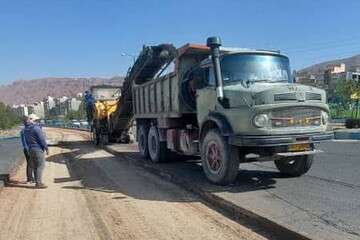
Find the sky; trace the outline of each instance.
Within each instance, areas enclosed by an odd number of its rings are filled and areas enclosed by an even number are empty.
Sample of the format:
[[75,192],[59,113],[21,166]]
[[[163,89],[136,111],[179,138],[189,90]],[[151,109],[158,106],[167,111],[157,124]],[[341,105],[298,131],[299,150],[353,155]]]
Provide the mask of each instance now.
[[143,45],[166,43],[172,43],[179,47],[188,42],[205,43],[207,37],[216,35],[221,37],[224,46],[233,47],[245,47],[261,49],[278,49],[290,57],[292,69],[300,69],[309,65],[331,59],[351,56],[360,53],[360,36],[359,25],[360,0],[333,1],[329,0],[221,0],[169,0],[165,1],[155,0],[38,0],[0,0],[0,84],[8,84],[16,80],[46,77],[110,77],[116,75],[124,75]]

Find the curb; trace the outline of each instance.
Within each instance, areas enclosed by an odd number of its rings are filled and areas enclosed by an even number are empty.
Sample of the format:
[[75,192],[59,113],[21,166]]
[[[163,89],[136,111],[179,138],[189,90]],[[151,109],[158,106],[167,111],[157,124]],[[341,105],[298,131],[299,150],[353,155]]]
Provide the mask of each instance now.
[[163,170],[156,167],[158,165],[149,164],[142,161],[134,161],[132,157],[123,154],[112,149],[105,145],[103,149],[114,155],[124,158],[134,165],[142,168],[150,172],[187,190],[193,193],[201,198],[206,204],[210,205],[214,209],[224,214],[230,218],[236,221],[243,220],[247,221],[251,225],[256,225],[260,226],[265,229],[265,232],[276,234],[277,239],[308,240],[312,239],[303,235],[262,216],[255,213],[250,210],[244,208],[211,193],[203,190],[195,184],[193,182],[189,182],[184,179],[175,176],[169,172]]

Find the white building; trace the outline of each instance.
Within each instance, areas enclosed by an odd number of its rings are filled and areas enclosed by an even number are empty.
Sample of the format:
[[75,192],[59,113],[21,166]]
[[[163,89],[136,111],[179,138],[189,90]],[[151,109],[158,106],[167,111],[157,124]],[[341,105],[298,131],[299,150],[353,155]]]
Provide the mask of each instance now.
[[67,113],[67,103],[68,97],[64,96],[63,97],[57,98],[55,100],[55,109],[56,109],[55,113],[56,115],[60,115],[65,116]]
[[38,102],[28,106],[28,114],[33,114],[37,115],[40,119],[44,119],[45,117],[45,115],[44,102],[40,101],[41,102]]
[[55,113],[55,106],[56,106],[54,98],[50,96],[47,97],[43,99],[44,103],[44,105],[45,117],[49,117],[50,115],[54,115]]
[[21,117],[28,116],[29,114],[28,107],[26,105],[22,104],[20,105],[15,105],[12,107],[18,116]]
[[80,107],[82,101],[76,98],[69,98],[67,101],[67,112],[72,111],[78,111]]

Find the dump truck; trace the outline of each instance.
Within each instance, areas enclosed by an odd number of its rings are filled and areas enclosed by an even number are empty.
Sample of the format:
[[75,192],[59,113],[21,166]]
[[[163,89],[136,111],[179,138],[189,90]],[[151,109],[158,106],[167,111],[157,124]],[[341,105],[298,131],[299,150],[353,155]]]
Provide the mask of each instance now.
[[118,98],[120,97],[121,91],[120,87],[116,86],[104,85],[91,86],[90,91],[94,99],[94,103],[90,119],[90,123],[92,135],[93,142],[97,145],[101,144],[105,145],[111,142],[117,142],[121,135],[116,135],[116,132],[110,131],[110,115],[117,110],[118,102]]
[[117,110],[117,114],[113,116],[113,125],[125,131],[129,119],[136,119],[138,148],[142,156],[156,163],[170,161],[170,154],[195,155],[201,156],[202,167],[207,179],[216,184],[225,185],[233,182],[237,176],[240,163],[259,161],[274,161],[277,168],[284,175],[296,177],[305,174],[311,167],[315,153],[319,152],[315,143],[332,139],[334,133],[327,131],[329,111],[326,101],[325,91],[314,87],[294,83],[290,69],[289,58],[277,51],[222,47],[220,37],[207,38],[207,45],[187,44],[177,49],[171,43],[144,47],[134,64],[129,71],[125,80],[121,98],[122,104]]

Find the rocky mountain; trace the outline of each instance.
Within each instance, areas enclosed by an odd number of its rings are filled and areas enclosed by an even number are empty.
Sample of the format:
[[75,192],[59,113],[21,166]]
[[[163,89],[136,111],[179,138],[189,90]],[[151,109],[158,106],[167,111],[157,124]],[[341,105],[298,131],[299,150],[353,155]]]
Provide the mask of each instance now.
[[302,73],[315,74],[323,73],[326,69],[327,65],[336,64],[345,63],[347,69],[351,68],[355,66],[360,66],[360,54],[358,55],[357,55],[347,58],[332,60],[328,61],[313,65],[298,71],[301,75]]
[[74,96],[78,93],[83,92],[91,86],[93,85],[106,84],[120,86],[123,81],[123,77],[115,77],[111,78],[45,78],[29,80],[22,80],[16,81],[8,85],[0,86],[0,101],[8,105],[21,104],[30,104],[41,100],[47,96],[59,97],[64,96]]

